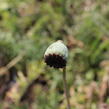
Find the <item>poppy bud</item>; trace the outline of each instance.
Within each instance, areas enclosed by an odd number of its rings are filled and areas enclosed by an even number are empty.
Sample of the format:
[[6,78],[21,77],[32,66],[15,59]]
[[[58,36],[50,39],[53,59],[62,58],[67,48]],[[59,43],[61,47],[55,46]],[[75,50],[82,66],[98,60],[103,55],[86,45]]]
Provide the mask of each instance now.
[[58,40],[60,41],[57,41],[50,45],[45,52],[44,57],[45,63],[51,67],[58,68],[62,68],[66,66],[68,54],[68,50],[66,46],[64,45],[62,41]]

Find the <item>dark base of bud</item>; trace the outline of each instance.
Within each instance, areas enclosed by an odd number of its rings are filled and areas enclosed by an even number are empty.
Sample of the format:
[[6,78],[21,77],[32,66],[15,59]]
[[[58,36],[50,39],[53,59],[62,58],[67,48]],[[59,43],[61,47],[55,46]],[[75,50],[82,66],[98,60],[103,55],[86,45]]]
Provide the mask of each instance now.
[[66,65],[66,61],[67,60],[63,59],[63,57],[56,54],[51,54],[47,56],[45,56],[45,60],[46,64],[50,66],[50,67],[59,68],[64,68]]

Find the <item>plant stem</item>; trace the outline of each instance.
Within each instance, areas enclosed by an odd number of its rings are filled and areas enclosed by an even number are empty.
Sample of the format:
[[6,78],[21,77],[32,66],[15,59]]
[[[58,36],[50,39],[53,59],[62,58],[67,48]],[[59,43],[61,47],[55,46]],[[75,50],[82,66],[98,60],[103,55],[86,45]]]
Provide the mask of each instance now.
[[69,94],[67,86],[66,75],[66,68],[67,67],[63,68],[63,78],[64,90],[66,98],[67,104],[67,109],[71,109],[69,98]]

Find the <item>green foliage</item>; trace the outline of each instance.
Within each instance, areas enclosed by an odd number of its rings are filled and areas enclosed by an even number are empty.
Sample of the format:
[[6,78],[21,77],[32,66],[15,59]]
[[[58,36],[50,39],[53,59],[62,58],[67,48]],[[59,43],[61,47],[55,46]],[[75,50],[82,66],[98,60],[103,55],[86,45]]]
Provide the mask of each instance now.
[[[62,39],[70,49],[69,50],[69,57],[67,67],[67,75],[68,85],[71,93],[75,93],[74,97],[75,98],[71,97],[71,101],[72,109],[81,109],[82,107],[85,109],[97,109],[96,104],[100,101],[98,100],[100,93],[95,89],[92,95],[92,98],[87,98],[88,95],[86,93],[89,88],[88,86],[93,87],[91,84],[96,83],[98,88],[101,85],[103,77],[100,75],[107,76],[107,69],[106,71],[107,66],[101,66],[102,62],[109,61],[109,23],[108,25],[109,19],[109,3],[105,0],[95,0],[97,1],[89,0],[79,0],[81,1],[75,0],[0,0],[0,51],[0,66],[4,66],[8,64],[12,60],[21,53],[25,51],[25,55],[21,61],[14,66],[18,69],[18,72],[21,71],[18,75],[17,82],[22,90],[18,89],[19,93],[17,93],[16,99],[12,105],[11,109],[27,109],[28,105],[24,104],[20,108],[19,104],[19,100],[24,91],[30,82],[41,74],[45,74],[47,81],[48,85],[48,89],[43,89],[42,87],[36,86],[34,89],[34,99],[32,103],[33,109],[65,109],[65,104],[64,97],[62,91],[63,91],[62,78],[61,71],[51,69],[46,66],[43,61],[43,56],[44,52],[48,46],[50,44],[58,39]],[[24,64],[27,64],[28,77],[24,77],[22,74],[23,70],[22,69]],[[109,97],[106,97],[106,100],[103,101],[104,103],[109,102]],[[1,109],[1,102],[0,104],[0,109]]]

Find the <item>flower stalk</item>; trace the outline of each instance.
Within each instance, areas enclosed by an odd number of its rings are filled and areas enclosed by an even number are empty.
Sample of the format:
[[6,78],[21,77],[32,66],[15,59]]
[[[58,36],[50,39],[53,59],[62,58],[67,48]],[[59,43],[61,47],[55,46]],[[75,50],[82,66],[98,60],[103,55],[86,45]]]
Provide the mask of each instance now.
[[71,109],[69,97],[69,93],[67,85],[66,76],[66,67],[64,67],[63,70],[63,78],[64,90],[65,95],[67,103],[67,109]]

